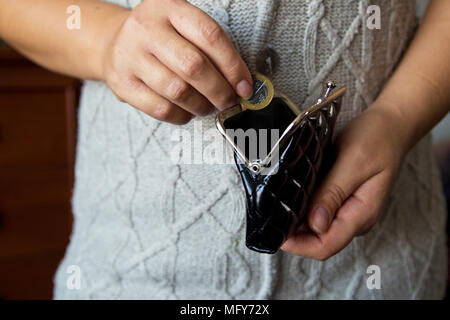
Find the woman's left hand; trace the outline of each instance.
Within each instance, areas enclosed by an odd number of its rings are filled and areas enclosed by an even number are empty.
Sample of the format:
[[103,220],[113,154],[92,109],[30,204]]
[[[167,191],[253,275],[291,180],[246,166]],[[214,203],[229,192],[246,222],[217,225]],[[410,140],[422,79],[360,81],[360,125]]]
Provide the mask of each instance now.
[[347,246],[355,236],[361,235],[369,231],[376,222],[383,206],[388,196],[406,151],[404,134],[399,116],[392,111],[394,108],[373,105],[362,114],[350,122],[336,139],[337,158],[335,163],[318,188],[313,196],[307,218],[307,228],[302,228],[282,245],[282,249],[291,253],[319,260],[326,260]]

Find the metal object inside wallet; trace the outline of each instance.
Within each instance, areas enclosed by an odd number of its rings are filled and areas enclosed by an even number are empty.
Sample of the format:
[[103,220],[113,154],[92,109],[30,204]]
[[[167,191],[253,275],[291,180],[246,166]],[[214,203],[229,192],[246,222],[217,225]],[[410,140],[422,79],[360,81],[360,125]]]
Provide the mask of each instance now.
[[346,90],[345,86],[338,89],[332,81],[326,83],[326,90],[316,103],[305,110],[301,110],[284,95],[276,91],[268,78],[257,73],[254,77],[253,96],[247,100],[242,99],[240,104],[219,113],[216,119],[217,128],[233,149],[235,162],[242,179],[247,201],[246,206],[246,244],[249,249],[263,253],[275,253],[289,236],[293,232],[303,223],[311,196],[318,184],[333,162],[332,141],[334,127],[340,110],[342,97]]

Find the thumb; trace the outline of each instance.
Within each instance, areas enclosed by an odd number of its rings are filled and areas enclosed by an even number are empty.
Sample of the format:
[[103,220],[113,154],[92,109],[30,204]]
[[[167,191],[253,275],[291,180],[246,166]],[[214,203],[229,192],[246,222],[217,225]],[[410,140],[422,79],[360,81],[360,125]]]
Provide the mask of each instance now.
[[359,167],[354,164],[354,159],[347,157],[338,157],[335,163],[324,179],[316,190],[311,201],[308,216],[308,224],[311,229],[318,234],[323,234],[329,229],[330,225],[333,220],[336,213],[346,200],[365,180],[365,176],[362,170],[354,170]]

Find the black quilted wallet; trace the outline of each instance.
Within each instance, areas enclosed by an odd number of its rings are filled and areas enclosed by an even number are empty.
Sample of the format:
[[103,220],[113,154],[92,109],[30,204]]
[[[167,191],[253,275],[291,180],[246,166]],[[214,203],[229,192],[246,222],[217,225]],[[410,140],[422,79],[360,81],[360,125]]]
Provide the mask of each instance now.
[[302,111],[286,97],[276,92],[268,105],[261,110],[251,110],[240,104],[219,113],[216,119],[216,126],[233,148],[235,161],[243,182],[247,201],[246,245],[249,249],[263,253],[275,253],[289,236],[293,232],[303,223],[311,196],[322,176],[326,173],[333,161],[331,146],[334,126],[340,110],[341,98],[345,92],[345,87],[336,90],[334,83],[328,82],[325,94],[312,106]]

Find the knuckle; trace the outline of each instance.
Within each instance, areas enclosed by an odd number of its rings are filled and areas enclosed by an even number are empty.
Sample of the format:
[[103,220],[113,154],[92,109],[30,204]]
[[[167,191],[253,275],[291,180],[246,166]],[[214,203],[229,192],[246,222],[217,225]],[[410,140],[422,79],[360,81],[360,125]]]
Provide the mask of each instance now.
[[352,155],[353,158],[355,163],[360,164],[366,164],[372,162],[373,158],[373,152],[371,152],[367,150],[367,146],[363,144],[358,144],[360,145],[355,146]]
[[187,76],[191,78],[195,77],[199,74],[200,74],[202,70],[205,63],[204,59],[200,53],[193,51],[192,51],[183,55],[180,64],[182,72]]
[[173,105],[169,102],[161,102],[154,108],[152,116],[158,120],[166,122],[169,122],[173,117],[175,113],[175,109]]
[[126,93],[125,86],[127,85],[122,82],[120,77],[116,72],[112,71],[109,71],[105,73],[106,83],[116,98],[119,102],[127,102],[125,98],[126,96],[125,91]]
[[331,184],[333,185],[328,186],[325,192],[326,196],[326,201],[328,201],[333,207],[334,208],[339,208],[346,198],[345,193],[341,187],[335,184]]
[[123,86],[124,84],[125,89],[130,90],[134,90],[139,88],[139,83],[135,77],[136,76],[127,76],[129,77],[125,77],[123,81]]
[[126,35],[141,33],[146,34],[147,37],[155,37],[159,29],[160,31],[161,26],[165,21],[165,17],[158,17],[152,16],[150,19],[148,11],[142,8],[138,9],[142,4],[136,6],[134,10],[132,10],[122,26],[124,30]]
[[186,82],[178,80],[174,80],[169,84],[168,88],[168,92],[167,94],[169,99],[173,101],[185,101],[189,92],[189,86]]
[[134,30],[137,28],[146,30],[147,28],[148,30],[149,24],[148,19],[144,18],[139,10],[133,10],[128,17],[125,22],[125,28],[129,28],[130,30]]
[[107,75],[107,83],[117,98],[120,102],[125,102],[127,101],[123,98],[129,90],[135,88],[133,87],[137,87],[135,82],[131,76],[125,76],[121,77],[119,73],[115,71],[110,71]]
[[123,27],[126,29],[133,29],[141,25],[142,21],[142,20],[139,14],[134,10],[133,10],[125,21]]
[[213,21],[207,21],[202,23],[201,22],[200,31],[201,29],[201,34],[203,38],[207,43],[211,45],[217,42],[223,35],[223,31],[219,24]]
[[227,69],[228,75],[229,73],[232,79],[232,82],[236,82],[242,80],[242,76],[243,74],[242,69],[242,65],[239,59],[234,58],[230,63],[228,63]]

